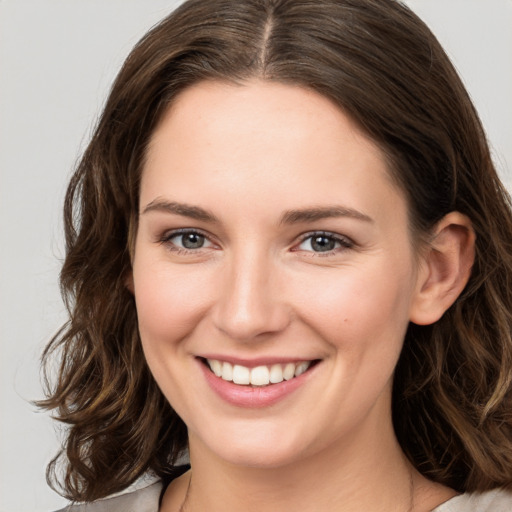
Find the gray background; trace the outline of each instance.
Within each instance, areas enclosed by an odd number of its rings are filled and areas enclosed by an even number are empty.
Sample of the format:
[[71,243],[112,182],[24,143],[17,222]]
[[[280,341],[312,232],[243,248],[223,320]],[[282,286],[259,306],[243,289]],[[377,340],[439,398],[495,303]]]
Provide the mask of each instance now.
[[[37,412],[29,401],[42,396],[39,380],[38,358],[45,344],[65,318],[57,283],[59,267],[63,254],[61,231],[61,207],[67,178],[87,140],[113,78],[125,56],[144,32],[180,2],[168,0],[0,0],[0,406],[0,512],[43,511],[60,508],[65,502],[46,487],[43,469],[59,445],[49,415]],[[512,161],[512,0],[408,0],[408,4],[430,25],[456,64],[479,110],[493,148],[494,157],[506,184],[511,183]]]

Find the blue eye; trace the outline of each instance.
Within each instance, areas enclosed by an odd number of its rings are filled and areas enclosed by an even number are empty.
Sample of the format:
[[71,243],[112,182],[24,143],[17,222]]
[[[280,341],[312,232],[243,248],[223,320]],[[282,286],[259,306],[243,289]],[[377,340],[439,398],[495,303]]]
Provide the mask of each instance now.
[[298,247],[298,250],[308,251],[320,253],[326,253],[335,251],[344,248],[349,248],[353,246],[352,242],[347,239],[333,234],[320,232],[322,233],[314,233],[305,237]]

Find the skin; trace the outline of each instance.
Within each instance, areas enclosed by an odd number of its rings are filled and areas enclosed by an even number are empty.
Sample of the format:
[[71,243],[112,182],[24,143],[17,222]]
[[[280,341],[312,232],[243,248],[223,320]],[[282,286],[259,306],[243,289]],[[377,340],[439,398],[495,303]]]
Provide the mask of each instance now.
[[[185,510],[266,510],[407,511],[414,499],[415,510],[429,510],[454,495],[453,491],[426,480],[407,463],[394,435],[391,419],[391,390],[393,373],[409,321],[428,324],[436,320],[459,294],[470,272],[473,237],[468,221],[455,212],[441,222],[434,236],[436,250],[418,253],[411,239],[406,198],[391,180],[382,153],[339,108],[320,95],[299,87],[253,80],[239,86],[209,81],[190,87],[177,98],[153,134],[142,176],[139,221],[130,286],[136,298],[141,338],[147,362],[162,391],[188,427],[192,470],[169,486],[161,506],[164,511],[179,510],[192,474],[192,481]],[[198,357],[213,353],[238,358],[277,357],[293,360],[320,360],[299,388],[272,406],[254,409],[234,406],[219,398],[207,384]],[[205,238],[203,247],[185,250],[180,229],[192,230]],[[324,232],[335,249],[316,252],[310,234]],[[323,215],[308,218],[295,212],[323,208]],[[170,208],[170,204],[194,206],[196,210]],[[197,216],[198,207],[212,218]]]

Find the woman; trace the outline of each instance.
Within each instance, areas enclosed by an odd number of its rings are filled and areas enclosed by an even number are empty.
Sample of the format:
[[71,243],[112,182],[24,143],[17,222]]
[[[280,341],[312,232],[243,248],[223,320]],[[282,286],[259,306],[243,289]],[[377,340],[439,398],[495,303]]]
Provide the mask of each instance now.
[[[511,331],[512,221],[509,200],[496,174],[478,117],[453,67],[430,31],[409,10],[394,0],[189,0],[147,34],[129,56],[114,85],[97,129],[69,186],[65,209],[68,251],[61,278],[71,320],[47,347],[45,358],[60,350],[60,376],[43,404],[70,426],[64,452],[67,462],[62,492],[73,501],[97,502],[69,510],[209,511],[252,510],[506,511],[512,508],[512,421],[509,415],[512,350]],[[102,500],[150,473],[159,480],[136,491]]]

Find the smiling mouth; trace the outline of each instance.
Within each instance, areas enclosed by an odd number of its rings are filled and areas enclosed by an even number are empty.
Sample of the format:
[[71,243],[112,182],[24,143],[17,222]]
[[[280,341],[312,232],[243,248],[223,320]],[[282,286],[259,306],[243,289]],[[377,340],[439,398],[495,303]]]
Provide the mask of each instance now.
[[204,364],[218,377],[225,381],[240,385],[247,386],[263,387],[291,380],[303,374],[312,368],[319,360],[302,361],[279,364],[265,365],[258,366],[251,368],[245,366],[214,359],[207,359],[201,358]]

